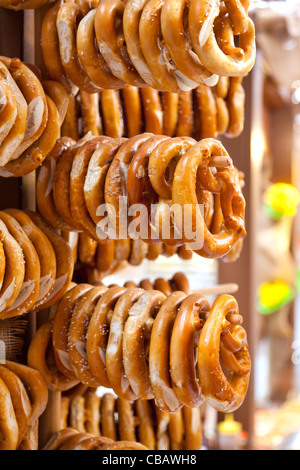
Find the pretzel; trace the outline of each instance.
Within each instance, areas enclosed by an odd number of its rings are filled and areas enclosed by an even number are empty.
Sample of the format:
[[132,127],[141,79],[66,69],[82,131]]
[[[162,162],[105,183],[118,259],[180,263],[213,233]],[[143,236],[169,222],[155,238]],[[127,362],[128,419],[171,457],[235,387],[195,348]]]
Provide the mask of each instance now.
[[18,376],[8,369],[1,365],[0,368],[0,378],[4,383],[8,389],[10,394],[18,427],[18,445],[20,444],[24,437],[26,433],[28,426],[31,413],[31,405],[25,388],[22,382]]
[[100,104],[104,130],[105,135],[115,138],[121,138],[124,134],[124,122],[119,92],[116,90],[102,90],[100,97]]
[[15,99],[16,105],[17,115],[13,125],[1,143],[0,150],[0,166],[3,167],[11,158],[11,157],[21,144],[24,138],[25,134],[28,110],[28,106],[26,101],[21,91],[17,85],[10,72],[4,63],[0,59],[0,67],[1,75],[11,89],[13,93]]
[[100,436],[100,412],[101,398],[95,393],[94,388],[86,392],[84,396],[85,402],[85,427],[87,432],[95,436]]
[[172,137],[175,135],[176,131],[178,116],[178,111],[179,95],[175,93],[165,92],[161,93],[161,97],[163,113],[163,134]]
[[0,214],[0,219],[5,225],[20,247],[24,255],[25,267],[24,277],[21,289],[17,297],[11,306],[3,309],[1,315],[2,317],[9,318],[21,315],[29,311],[35,303],[38,297],[40,277],[40,265],[37,253],[34,247],[18,222],[10,215],[2,211]]
[[0,408],[1,414],[0,427],[1,435],[0,446],[0,450],[16,450],[18,444],[19,432],[18,424],[16,418],[13,405],[12,399],[8,388],[2,379],[0,379]]
[[103,134],[102,125],[99,107],[99,94],[90,94],[84,91],[85,90],[80,90],[79,92],[82,123],[82,131],[83,135],[88,134],[86,133],[91,132],[94,136],[98,136]]
[[6,361],[5,367],[17,375],[21,380],[26,389],[28,396],[30,400],[30,411],[29,426],[33,426],[45,410],[48,403],[48,390],[46,385],[40,373],[36,370],[25,365],[10,361]]
[[103,386],[109,386],[107,375],[106,359],[102,352],[105,351],[107,346],[109,330],[109,315],[111,311],[113,311],[115,305],[120,296],[125,292],[125,289],[120,287],[115,287],[107,290],[98,301],[88,326],[86,342],[86,349],[87,359],[92,376]]
[[56,210],[53,199],[52,187],[54,174],[56,168],[57,162],[64,151],[76,142],[67,137],[62,137],[57,140],[53,149],[49,154],[39,170],[36,183],[37,185],[36,195],[37,199],[37,204],[39,212],[50,225],[55,228],[65,230],[71,230],[71,228],[61,217]]
[[171,334],[176,315],[181,304],[186,297],[184,293],[180,292],[173,292],[164,302],[154,321],[151,333],[149,356],[149,368],[151,384],[157,405],[161,410],[173,413],[179,410],[182,406],[174,392],[171,380],[169,360]]
[[124,261],[128,259],[130,255],[131,245],[131,241],[128,237],[128,239],[115,240],[115,246],[114,257],[116,262],[120,262]]
[[126,132],[126,136],[129,138],[142,133],[143,129],[143,116],[142,103],[140,93],[140,88],[129,85],[127,85],[121,90],[122,104],[123,102],[124,113]]
[[137,398],[131,387],[125,374],[123,362],[123,335],[124,329],[129,313],[130,309],[138,300],[144,292],[142,289],[136,288],[128,289],[122,294],[116,303],[114,309],[110,324],[110,327],[108,341],[106,349],[106,372],[110,386],[112,387],[117,396],[126,400],[133,400]]
[[43,448],[43,450],[59,450],[62,445],[70,439],[70,438],[78,433],[78,431],[69,427],[62,429],[51,436],[51,437],[47,442]]
[[28,428],[26,433],[21,443],[18,448],[18,450],[26,450],[33,451],[33,450],[37,451],[38,449],[38,432],[39,424],[38,420],[36,420],[33,425]]
[[95,240],[99,240],[97,234],[96,227],[89,214],[85,204],[83,188],[88,169],[90,159],[93,153],[101,144],[109,141],[109,137],[100,136],[88,141],[78,149],[73,159],[70,175],[70,207],[71,215],[75,223],[79,227],[83,227]]
[[182,450],[184,447],[184,426],[183,419],[182,410],[180,410],[175,413],[170,414],[169,428],[170,448],[172,450]]
[[144,279],[140,281],[139,286],[141,289],[146,290],[153,290],[153,283],[149,280],[151,279]]
[[61,300],[58,304],[56,312],[53,320],[52,335],[52,343],[55,362],[59,370],[65,375],[71,379],[75,380],[76,376],[71,367],[68,352],[68,339],[70,323],[73,312],[77,302],[83,296],[93,287],[84,283],[71,288],[66,295]]
[[134,86],[141,86],[146,85],[136,70],[127,51],[122,25],[123,25],[123,17],[125,5],[121,0],[102,0],[98,5],[95,16],[95,29],[98,47],[100,51],[114,75],[125,83]]
[[57,14],[56,23],[57,32],[59,44],[60,59],[64,70],[69,79],[80,89],[82,89],[89,93],[98,93],[102,88],[92,82],[92,81],[86,73],[80,62],[77,51],[76,42],[76,35],[77,25],[83,15],[81,8],[75,3],[71,2],[67,2],[61,4]]
[[105,437],[88,437],[90,438],[85,439],[75,446],[74,446],[73,450],[102,450],[103,445],[108,445],[114,442],[113,440]]
[[155,407],[156,423],[156,439],[157,441],[156,446],[158,450],[169,450],[170,448],[170,441],[168,433],[168,429],[170,418],[170,414],[166,413],[162,411],[157,407]]
[[100,87],[108,89],[121,89],[126,84],[121,80],[113,75],[109,67],[96,44],[95,19],[96,9],[91,9],[81,20],[78,26],[77,33],[76,42],[79,59],[86,73],[94,84]]
[[179,247],[178,254],[179,258],[183,259],[184,260],[191,260],[193,257],[193,252],[186,244]]
[[63,85],[59,82],[55,80],[43,80],[42,85],[46,95],[54,102],[58,112],[60,125],[64,122],[67,113],[69,101],[69,97],[67,91]]
[[182,410],[185,430],[185,450],[200,450],[202,445],[202,431],[201,414],[200,407],[193,408],[184,406]]
[[72,249],[66,241],[60,236],[37,214],[31,211],[24,211],[31,219],[36,226],[44,233],[51,243],[55,253],[56,259],[56,277],[54,286],[48,298],[42,305],[43,309],[47,308],[55,304],[67,291],[70,283],[72,279],[74,270]]
[[164,278],[156,278],[154,282],[154,290],[158,290],[162,292],[163,292],[166,297],[170,295],[172,293],[172,289],[168,280]]
[[160,243],[156,245],[152,245],[154,244],[148,246],[148,251],[146,256],[148,260],[156,260],[162,253],[163,255],[163,245],[164,244]]
[[[170,370],[173,389],[181,403],[187,406],[199,406],[203,403],[204,398],[195,373],[195,369],[193,364],[194,350],[194,345],[197,340],[197,336],[202,329],[204,321],[203,316],[210,308],[207,299],[197,294],[193,294],[183,301],[180,307],[174,323],[170,345]],[[179,357],[181,362],[178,361]]]
[[221,135],[226,133],[228,129],[230,121],[230,117],[228,107],[226,101],[222,98],[217,96],[216,98],[217,118],[217,129],[219,134]]
[[27,103],[28,108],[25,134],[21,144],[18,147],[10,156],[10,160],[15,160],[25,151],[38,139],[40,138],[46,127],[48,116],[48,109],[46,97],[41,83],[35,74],[23,63],[18,59],[11,59],[1,56],[1,62],[5,64],[23,95]]
[[7,163],[3,172],[0,170],[0,176],[13,176],[18,177],[26,175],[34,171],[40,166],[54,146],[60,135],[60,120],[58,111],[53,101],[46,95],[46,99],[48,111],[48,118],[45,130],[43,132],[39,138],[24,152],[16,159]]
[[[163,249],[162,247],[163,255],[166,257],[171,257],[177,253],[178,249],[179,248],[176,246],[170,246],[163,244]],[[183,247],[181,246],[179,249],[180,249]]]
[[25,273],[25,262],[23,252],[19,244],[10,233],[4,223],[0,220],[0,239],[3,246],[5,258],[5,271],[0,293],[0,318],[5,318],[6,316],[5,312],[12,307],[20,292],[23,284]]
[[234,372],[229,371],[229,375],[226,377],[221,368],[219,361],[219,355],[215,355],[215,351],[219,349],[224,321],[229,314],[238,315],[238,306],[236,301],[231,295],[222,295],[215,300],[207,320],[200,335],[198,350],[198,356],[199,378],[203,393],[207,401],[217,410],[223,412],[232,412],[239,408],[244,399],[248,386],[251,367],[247,344],[243,345],[239,351],[235,352],[236,359],[243,368],[240,376]]
[[118,433],[119,439],[132,442],[136,442],[136,435],[135,433],[136,421],[131,403],[131,402],[118,397],[116,401],[116,407],[118,415]]
[[84,197],[87,208],[90,215],[95,224],[98,224],[103,216],[99,215],[97,210],[101,205],[105,203],[104,194],[104,188],[106,175],[110,164],[114,156],[124,141],[124,139],[112,139],[99,147],[93,154],[90,159],[86,177],[84,184]]
[[[233,46],[230,54],[223,52],[223,48],[218,45],[218,39],[215,35],[213,27],[216,18],[219,18],[220,12],[219,1],[215,0],[212,3],[206,0],[200,4],[196,0],[192,0],[190,6],[188,15],[189,31],[190,35],[195,51],[203,65],[212,73],[223,76],[244,76],[252,69],[255,59],[255,28],[252,20],[247,15],[247,27],[239,36],[239,48],[240,56],[237,61],[235,53],[237,48]],[[231,24],[230,17],[225,15],[226,11],[221,13],[221,28],[229,29],[231,37],[234,35]]]
[[179,93],[178,112],[178,119],[177,123],[176,136],[192,136],[193,129],[194,125],[193,104],[193,94],[190,92]]
[[230,85],[228,94],[227,99],[227,103],[229,114],[229,125],[226,134],[227,137],[238,137],[242,133],[244,126],[244,115],[245,97],[245,93],[244,89],[242,85],[242,79],[239,77],[232,77],[230,81]]
[[101,427],[102,435],[115,441],[117,440],[117,431],[114,419],[115,405],[115,398],[113,394],[109,393],[105,393],[102,398],[101,403]]
[[106,243],[99,243],[97,248],[96,259],[96,266],[99,272],[107,272],[114,266],[115,262],[115,240],[110,240]]
[[[185,22],[187,18],[187,12],[190,6],[190,0],[181,0],[174,6],[171,0],[165,0],[161,12],[161,27],[163,38],[172,60],[179,71],[185,75],[188,79],[197,84],[202,83],[213,85],[218,78],[212,74],[203,65],[195,52],[188,30],[185,26]],[[183,86],[182,90],[186,91]]]
[[123,340],[123,353],[124,369],[132,389],[136,395],[144,399],[149,399],[153,398],[153,392],[149,376],[149,367],[146,360],[145,350],[144,350],[146,338],[145,337],[147,323],[151,324],[151,320],[165,299],[165,295],[158,291],[146,291],[141,297],[131,308],[129,312],[129,316],[125,324]]
[[216,93],[216,96],[221,98],[225,100],[227,98],[229,90],[230,84],[230,77],[222,76],[220,76],[218,81],[214,88]]
[[11,10],[18,11],[28,9],[35,9],[40,7],[46,3],[46,0],[25,0],[27,1],[19,0],[13,0],[15,1],[7,0],[1,0],[0,5],[0,6]]
[[79,234],[79,236],[78,257],[80,262],[84,264],[93,265],[94,263],[94,259],[98,245],[96,241],[92,239],[89,235],[84,232],[83,232]]
[[140,400],[140,399],[136,401],[136,410],[137,416],[139,420],[138,433],[139,442],[146,447],[151,450],[155,450],[156,446],[156,442],[152,416],[151,417],[152,412],[150,402],[146,400]]
[[131,240],[131,248],[130,255],[128,259],[129,264],[136,266],[138,266],[142,263],[146,256],[148,249],[148,244],[146,244],[143,240],[139,239],[133,239],[135,240]]
[[[17,116],[17,105],[15,97],[13,92],[5,78],[1,72],[0,87],[0,101],[1,105],[0,110],[0,145],[8,134],[13,126],[16,120]],[[2,67],[1,70],[2,73]]]
[[113,442],[113,443],[102,446],[100,450],[106,451],[109,450],[144,450],[142,451],[148,450],[147,447],[139,443],[135,443],[126,441],[120,441],[116,442]]
[[49,355],[48,356],[49,347],[51,343],[52,321],[47,321],[38,329],[29,347],[27,357],[27,362],[29,366],[39,371],[46,383],[49,390],[54,391],[63,391],[72,388],[77,382],[68,378],[59,371]]
[[143,109],[144,123],[144,131],[158,135],[163,133],[163,110],[158,91],[150,87],[140,88],[140,92]]
[[38,264],[40,267],[40,277],[39,281],[38,294],[35,302],[31,308],[32,310],[39,309],[44,303],[50,294],[54,286],[56,275],[56,259],[54,250],[49,240],[45,235],[32,221],[29,216],[24,213],[23,211],[15,209],[11,209],[4,211],[15,219],[21,226],[35,249],[39,260]]
[[173,290],[174,291],[178,290],[179,291],[185,292],[186,294],[190,294],[190,288],[189,281],[185,274],[181,272],[176,272],[170,281],[171,286]]
[[217,137],[217,111],[216,102],[213,94],[212,89],[204,85],[199,85],[195,91],[195,98],[197,102],[197,112],[199,113],[200,129],[196,129],[196,139],[215,138]]
[[[224,215],[224,226],[221,233],[211,234],[206,226],[200,213],[195,207],[197,199],[194,189],[196,185],[196,175],[200,168],[204,170],[211,156],[218,154],[226,156],[226,151],[220,142],[210,139],[205,139],[196,145],[181,158],[176,167],[172,189],[173,199],[173,203],[181,205],[182,209],[186,206],[191,208],[192,223],[192,230],[195,234],[195,223],[198,224],[198,230],[204,235],[203,246],[199,249],[192,250],[201,256],[208,257],[218,257],[226,255],[239,238],[243,238],[246,234],[244,224],[244,200],[239,188],[234,182],[233,167],[229,166],[228,170],[217,173],[217,177],[212,179],[206,171],[203,173],[202,182],[207,189],[221,194],[222,208]],[[183,237],[188,244],[190,241],[183,233]],[[224,181],[224,187],[222,183],[219,186],[219,181]],[[183,185],[183,180],[188,182]]]
[[70,406],[69,417],[69,421],[71,428],[75,429],[79,432],[84,432],[86,431],[85,426],[85,407],[84,409],[85,402],[84,398],[81,396],[75,396],[71,401]]
[[102,286],[98,286],[91,289],[83,295],[76,304],[70,322],[68,333],[68,352],[70,364],[72,369],[79,381],[91,387],[98,387],[101,383],[94,371],[94,364],[90,358],[88,347],[89,344],[88,337],[93,328],[89,328],[90,322],[94,319],[97,314],[97,308],[103,297],[107,288]]
[[[124,238],[125,232],[124,234],[125,229],[120,223],[120,198],[126,196],[126,177],[127,169],[135,153],[139,148],[152,134],[144,133],[132,138],[123,143],[115,155],[107,172],[105,183],[105,201],[108,206],[107,207],[108,214],[111,224],[115,231],[118,238]],[[112,212],[113,207],[115,212],[115,218]],[[127,232],[125,237],[127,239]]]
[[63,451],[71,450],[74,451],[88,438],[94,437],[85,432],[78,432],[72,436],[68,439],[60,446],[58,450]]
[[61,127],[61,137],[69,137],[75,141],[79,140],[79,135],[78,114],[79,110],[78,109],[78,103],[77,96],[70,95],[68,99],[68,103],[66,115]]

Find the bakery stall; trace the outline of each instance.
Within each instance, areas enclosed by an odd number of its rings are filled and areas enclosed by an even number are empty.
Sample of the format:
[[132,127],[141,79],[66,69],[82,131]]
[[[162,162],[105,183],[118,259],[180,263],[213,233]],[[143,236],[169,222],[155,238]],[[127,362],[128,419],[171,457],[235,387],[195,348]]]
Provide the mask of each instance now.
[[297,446],[299,377],[299,328],[297,287],[298,259],[298,202],[299,105],[298,2],[190,1],[79,0],[66,2],[0,0],[0,126],[0,258],[0,404],[4,419],[0,424],[0,450],[67,450],[142,451],[249,450]]

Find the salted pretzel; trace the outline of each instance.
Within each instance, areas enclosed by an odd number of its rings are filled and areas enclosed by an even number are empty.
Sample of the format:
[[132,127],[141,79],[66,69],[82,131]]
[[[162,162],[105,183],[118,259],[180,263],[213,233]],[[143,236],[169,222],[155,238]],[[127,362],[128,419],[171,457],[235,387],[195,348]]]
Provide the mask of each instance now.
[[108,273],[115,264],[115,240],[110,240],[106,243],[99,243],[97,247],[96,260],[96,266],[99,272]]
[[100,436],[100,413],[101,399],[98,394],[95,393],[94,389],[90,389],[84,394],[85,404],[85,427],[87,432],[95,436]]
[[53,180],[56,166],[63,152],[69,147],[75,144],[75,141],[68,137],[62,137],[57,140],[52,151],[48,155],[42,166],[39,168],[37,179],[37,189],[36,193],[37,199],[37,204],[39,212],[48,223],[54,228],[62,230],[70,230],[72,229],[57,212],[53,199]]
[[118,435],[120,439],[125,441],[136,442],[136,434],[135,430],[136,426],[136,419],[133,408],[131,402],[118,397],[116,401],[116,408],[118,415]]
[[0,144],[1,144],[13,126],[16,120],[17,116],[17,105],[16,100],[14,94],[5,77],[1,73],[0,86],[0,101],[1,105],[0,106]]
[[222,98],[216,95],[215,102],[216,100],[217,118],[217,130],[219,135],[224,135],[227,131],[229,126],[230,120],[229,110],[226,101]]
[[226,136],[231,138],[238,137],[241,133],[244,127],[244,115],[245,97],[245,93],[244,89],[242,85],[242,79],[239,77],[232,77],[230,81],[230,85],[228,94],[226,102],[228,108],[229,116],[229,124],[226,132]]
[[197,407],[193,408],[185,406],[182,410],[184,426],[185,433],[184,440],[184,448],[187,450],[200,450],[202,445],[202,431],[201,412],[201,408]]
[[138,87],[127,85],[120,91],[123,105],[123,112],[125,123],[126,133],[125,135],[129,138],[142,133],[143,129],[143,108],[140,94],[140,90]]
[[[17,297],[11,306],[2,310],[1,315],[2,317],[9,318],[17,316],[30,311],[36,302],[39,294],[40,274],[41,269],[38,255],[34,247],[29,238],[18,222],[8,212],[0,211],[0,219],[5,225],[10,233],[18,243],[23,253],[25,265],[25,270],[24,277],[21,289]],[[14,269],[19,269],[16,265]]]
[[28,110],[26,122],[26,129],[22,142],[15,151],[11,153],[10,160],[15,160],[25,151],[38,139],[40,138],[46,127],[48,118],[48,109],[46,96],[41,83],[37,76],[23,63],[18,58],[14,59],[10,59],[2,56],[0,59],[9,70],[12,76],[23,95],[28,105]]
[[200,123],[199,129],[195,128],[195,137],[198,141],[199,138],[205,139],[206,138],[216,138],[218,133],[217,120],[217,110],[216,101],[214,97],[213,92],[211,88],[204,85],[199,85],[195,91],[195,99],[197,106],[197,111],[198,119]]
[[97,242],[90,237],[89,235],[84,232],[83,232],[79,234],[78,256],[80,262],[84,264],[93,265],[94,265],[95,260],[95,256],[97,249]]
[[122,108],[120,99],[120,95],[118,90],[102,90],[100,97],[100,106],[103,125],[105,135],[115,138],[121,138],[124,134],[124,122]]
[[[226,8],[220,10],[220,4],[219,0],[210,1],[206,0],[200,4],[197,0],[192,0],[190,4],[188,15],[189,32],[194,49],[203,65],[212,73],[223,76],[244,76],[250,71],[254,64],[256,51],[255,42],[255,28],[253,22],[248,15],[245,19],[247,26],[237,33],[232,30],[231,15],[232,11],[237,11],[232,7],[232,2],[225,2]],[[220,24],[218,34],[215,35],[214,26],[216,18]],[[238,49],[234,44],[234,35],[238,35],[239,41]],[[231,48],[226,50],[226,45],[230,42]],[[227,8],[230,4],[229,15],[227,15]],[[240,23],[234,19],[235,26]],[[225,43],[225,52],[223,51]],[[223,40],[220,45],[221,38]]]
[[77,25],[83,15],[81,8],[75,2],[67,2],[61,4],[57,14],[56,23],[57,32],[59,44],[60,57],[63,68],[66,74],[69,78],[77,87],[86,91],[89,93],[95,93],[99,92],[101,88],[93,82],[86,73],[79,60],[76,44],[76,33]]
[[75,141],[79,140],[80,135],[79,122],[79,116],[78,95],[76,96],[72,95],[68,97],[68,103],[66,115],[64,120],[61,126],[61,137],[67,137],[71,138]]
[[26,101],[20,89],[16,83],[9,70],[7,66],[0,59],[0,66],[1,76],[10,88],[12,91],[15,99],[17,115],[13,125],[1,143],[0,150],[0,164],[2,168],[5,164],[11,159],[11,157],[21,144],[23,140],[25,135],[27,118],[28,110],[28,106]]
[[136,70],[127,51],[123,30],[123,18],[125,2],[118,0],[101,0],[98,5],[95,16],[95,27],[97,42],[100,51],[111,70],[114,75],[125,83],[134,86],[143,86],[145,83]]
[[84,408],[85,402],[84,397],[79,395],[80,396],[76,396],[71,400],[69,410],[69,423],[71,427],[72,428],[77,430],[80,432],[85,432],[85,406]]
[[136,413],[139,420],[139,424],[137,432],[138,434],[139,442],[144,445],[151,450],[154,450],[156,447],[156,441],[152,415],[152,411],[150,401],[146,400],[137,400],[135,405],[136,409]]
[[167,92],[161,93],[161,98],[163,113],[163,134],[171,137],[175,136],[177,126],[178,116],[178,112],[179,94]]
[[67,113],[69,98],[67,91],[63,85],[59,82],[55,80],[43,80],[42,85],[46,95],[54,102],[58,112],[60,126],[64,121]]
[[149,132],[155,134],[163,134],[163,111],[159,93],[158,91],[150,87],[140,88],[140,92],[143,109],[144,123],[144,131]]
[[115,396],[110,393],[105,393],[101,400],[101,407],[100,411],[101,415],[101,428],[103,436],[111,439],[115,442],[117,439],[117,429],[114,417],[115,407],[116,403],[115,402]]
[[128,260],[132,253],[131,248],[132,244],[130,239],[122,239],[120,240],[115,240],[115,244],[114,257],[117,262],[120,262]]
[[0,398],[1,418],[0,427],[1,431],[0,450],[16,450],[18,444],[19,430],[17,421],[14,410],[12,399],[8,388],[2,379],[0,379]]
[[[212,139],[204,139],[187,152],[179,161],[176,167],[172,189],[173,198],[173,202],[179,204],[182,208],[191,206],[192,230],[194,234],[195,224],[199,224],[198,228],[204,234],[203,245],[198,249],[192,250],[203,257],[221,257],[228,253],[239,238],[245,237],[244,216],[245,203],[239,187],[234,183],[234,171],[233,166],[228,166],[226,171],[219,171],[216,176],[211,178],[211,173],[205,169],[211,157],[216,154],[226,156],[226,152],[221,143]],[[204,170],[201,177],[201,182],[205,188],[214,193],[220,193],[222,201],[222,208],[224,215],[224,225],[222,231],[216,234],[211,234],[203,221],[202,215],[196,210],[194,205],[197,201],[197,197],[194,189],[196,185],[196,174],[199,173],[200,169]],[[183,235],[186,242],[192,242]],[[189,182],[183,185],[183,180]],[[194,190],[194,196],[191,194]]]
[[[198,354],[199,378],[202,389],[207,401],[216,409],[222,412],[231,412],[236,410],[241,405],[247,391],[249,381],[251,366],[247,343],[244,334],[239,338],[235,333],[231,334],[232,326],[231,321],[227,316],[232,315],[238,316],[238,306],[236,301],[231,295],[225,295],[216,299],[201,333],[199,341]],[[226,349],[231,348],[231,362],[226,364],[229,366],[229,375],[226,377],[214,353],[220,346],[220,341],[222,341],[222,330],[224,327],[224,320],[228,329],[227,333],[223,332],[225,335],[229,334],[229,342],[224,344]],[[232,362],[239,365],[231,372]]]
[[59,449],[65,442],[78,433],[78,431],[69,427],[65,427],[67,428],[63,428],[59,431],[51,436],[51,437],[47,442],[43,448],[43,450],[59,450]]
[[46,95],[46,100],[48,112],[47,124],[40,137],[26,150],[17,158],[9,162],[5,166],[4,171],[0,172],[0,176],[12,176],[19,177],[24,176],[34,171],[40,166],[54,146],[60,135],[60,120],[57,108],[53,101]]
[[103,135],[102,124],[99,106],[99,94],[90,94],[84,91],[85,90],[80,90],[79,93],[80,101],[80,105],[82,125],[82,130],[83,136],[89,132],[91,132],[94,136]]

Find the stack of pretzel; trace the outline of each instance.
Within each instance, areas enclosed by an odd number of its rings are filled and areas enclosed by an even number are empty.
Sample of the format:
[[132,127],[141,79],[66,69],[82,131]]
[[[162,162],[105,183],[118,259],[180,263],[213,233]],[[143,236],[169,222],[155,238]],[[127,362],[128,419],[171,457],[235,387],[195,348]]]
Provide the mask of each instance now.
[[189,136],[199,140],[205,138],[216,138],[221,135],[228,137],[235,138],[240,135],[244,127],[244,113],[245,95],[241,77],[220,77],[216,86],[199,85],[195,90],[181,93],[160,92],[150,87],[139,88],[128,85],[121,90],[104,90],[95,94],[89,94],[81,89],[76,96],[70,96],[68,108],[62,127],[62,135],[70,137],[77,141],[90,131],[95,135],[105,135],[116,138],[125,137],[131,137],[144,132],[166,135],[170,137],[181,136]]
[[[246,334],[235,298],[230,295],[219,295],[211,306],[206,298],[199,294],[176,291],[167,296],[162,291],[137,288],[95,286],[80,284],[72,286],[64,297],[51,312],[48,319],[37,331],[28,350],[28,365],[40,371],[50,390],[64,392],[81,383],[93,388],[101,386],[112,389],[117,396],[128,401],[153,399],[160,410],[167,413],[175,413],[185,406],[195,408],[207,401],[212,407],[221,412],[230,412],[240,407],[247,391],[251,366]],[[222,370],[224,365],[228,375]]]
[[172,0],[100,0],[99,2],[77,1],[58,1],[46,14],[43,21],[41,42],[45,65],[49,75],[54,80],[59,80],[73,95],[78,89],[95,94],[103,89],[122,89],[126,84],[137,87],[149,87],[162,91],[177,93],[194,89],[200,84],[214,86],[220,76],[242,77],[248,74],[253,67],[256,53],[254,24],[248,15],[249,0],[202,0],[178,0],[175,5]]
[[57,139],[60,135],[61,124],[66,113],[68,102],[68,96],[66,91],[60,83],[49,80],[42,83],[39,77],[39,70],[28,64],[22,63],[19,58],[12,59],[5,57],[0,57],[0,176],[7,177],[16,177],[23,176],[32,172],[40,165],[54,146]]
[[39,311],[53,305],[65,294],[73,276],[74,266],[72,252],[69,244],[36,213],[14,209],[8,209],[0,212],[0,319],[6,319],[19,316],[32,311]]
[[67,395],[62,397],[62,416],[61,429],[69,427],[83,433],[87,432],[95,436],[102,436],[117,441],[139,442],[151,450],[200,450],[202,442],[201,409],[184,407],[176,413],[172,414],[161,412],[153,400],[138,400],[132,402],[116,397],[111,393],[107,392],[101,396],[91,388],[70,397]]
[[[66,137],[60,138],[40,169],[37,184],[37,203],[40,214],[55,228],[68,231],[84,231],[95,240],[114,250],[115,240],[119,240],[121,257],[127,258],[131,239],[140,238],[148,245],[165,245],[173,247],[186,245],[200,256],[211,258],[223,258],[233,253],[239,253],[245,234],[245,203],[241,187],[240,175],[221,142],[213,139],[204,139],[200,142],[188,137],[169,138],[165,136],[144,133],[131,138],[114,139],[106,136],[95,137],[89,134],[78,142]],[[139,206],[140,216],[130,210]],[[204,214],[199,210],[200,203],[204,209]],[[176,206],[176,214],[169,209]],[[132,233],[130,229],[131,224],[136,231]]]
[[39,372],[27,366],[15,362],[7,361],[4,365],[0,365],[0,450],[38,450],[38,430],[39,418],[46,408],[48,400],[48,390],[44,381]]

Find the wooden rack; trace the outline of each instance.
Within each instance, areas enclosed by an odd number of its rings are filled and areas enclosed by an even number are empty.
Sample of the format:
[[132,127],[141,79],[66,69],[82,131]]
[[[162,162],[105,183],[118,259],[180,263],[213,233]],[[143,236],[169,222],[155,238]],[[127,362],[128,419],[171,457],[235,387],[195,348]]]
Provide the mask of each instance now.
[[[231,140],[224,139],[225,145],[238,168],[245,173],[245,186],[244,191],[247,204],[247,236],[240,260],[233,264],[219,263],[219,282],[223,284],[231,283],[238,284],[239,289],[235,289],[236,295],[248,334],[250,352],[253,358],[256,344],[255,308],[254,304],[255,294],[255,224],[258,192],[260,167],[251,154],[251,140],[253,121],[259,121],[260,116],[253,116],[254,105],[253,100],[254,96],[252,92],[254,82],[256,90],[260,83],[260,67],[259,60],[256,69],[244,81],[247,99],[246,104],[246,117],[245,130],[240,138]],[[19,57],[23,60],[34,63],[43,71],[43,65],[40,46],[40,34],[42,19],[48,6],[34,11],[14,12],[0,8],[0,54],[12,57]],[[35,210],[36,206],[35,193],[35,173],[22,178],[0,178],[1,191],[0,196],[0,209],[14,207]],[[53,432],[57,431],[59,427],[60,405],[60,394],[50,392],[49,404],[40,421],[40,447],[44,444]],[[236,418],[242,422],[250,437],[250,447],[253,432],[254,400],[254,375],[252,374],[250,388],[245,402],[241,408],[236,414]],[[39,313],[37,319],[34,313],[29,316],[28,342],[44,318],[43,313]]]

